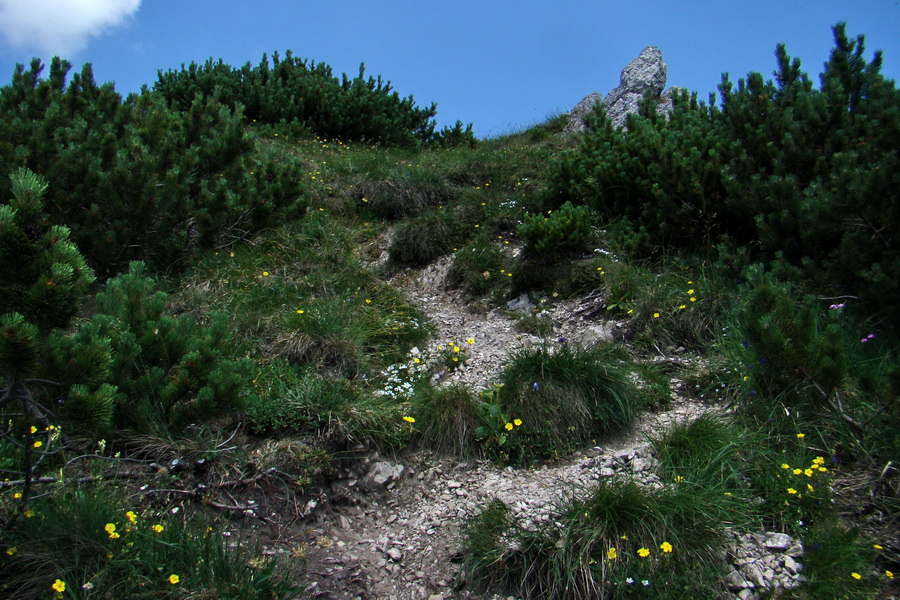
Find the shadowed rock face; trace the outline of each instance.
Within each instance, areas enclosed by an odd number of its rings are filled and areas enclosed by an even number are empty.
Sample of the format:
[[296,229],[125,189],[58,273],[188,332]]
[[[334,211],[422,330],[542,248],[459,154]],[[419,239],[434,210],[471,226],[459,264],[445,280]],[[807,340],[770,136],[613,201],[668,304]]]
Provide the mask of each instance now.
[[[671,111],[672,97],[680,88],[671,88],[664,93],[667,76],[667,67],[662,58],[662,52],[656,46],[648,46],[622,70],[619,86],[608,92],[602,100],[602,105],[615,127],[624,127],[628,114],[637,113],[640,100],[648,90],[655,97],[660,99],[658,111],[664,115]],[[601,94],[594,92],[586,97],[570,111],[568,123],[564,131],[568,133],[583,130],[585,126],[584,119],[601,99]]]

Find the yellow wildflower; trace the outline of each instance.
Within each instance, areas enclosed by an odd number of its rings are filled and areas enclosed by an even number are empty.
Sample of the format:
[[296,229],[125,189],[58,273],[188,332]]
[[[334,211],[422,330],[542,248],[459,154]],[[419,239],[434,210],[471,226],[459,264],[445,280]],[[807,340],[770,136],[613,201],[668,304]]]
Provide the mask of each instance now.
[[859,580],[863,577],[858,573],[856,572],[852,572],[850,576],[857,580]]
[[505,429],[508,431],[512,430],[514,426],[512,423],[508,422],[505,425]]
[[643,558],[649,556],[650,552],[650,550],[646,548],[639,548],[637,552],[638,555]]
[[412,424],[413,423],[415,423],[415,418],[410,416],[404,416],[403,419],[405,421]]
[[665,543],[661,544],[660,549],[665,553],[671,553],[673,549],[672,545],[668,542],[663,542]]
[[150,528],[156,533],[160,533],[164,530],[163,526],[159,524],[155,524]]
[[168,578],[168,582],[173,585],[178,584],[180,580],[179,576],[175,574],[171,574]]
[[57,578],[56,580],[51,586],[54,591],[61,593],[65,591],[66,587],[65,582]]
[[521,421],[523,420],[516,418],[513,422],[515,426],[521,426],[523,422]]
[[615,548],[610,548],[607,552],[607,556],[609,560],[615,560],[617,557],[617,552]]

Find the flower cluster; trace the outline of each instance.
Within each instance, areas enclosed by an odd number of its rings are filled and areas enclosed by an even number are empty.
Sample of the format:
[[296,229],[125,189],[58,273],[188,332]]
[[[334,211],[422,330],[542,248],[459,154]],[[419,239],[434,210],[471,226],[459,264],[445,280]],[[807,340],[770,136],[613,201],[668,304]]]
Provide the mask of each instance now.
[[[687,300],[680,303],[673,311],[674,312],[681,311],[687,309],[690,303],[693,303],[698,301],[696,290],[692,287],[685,291]],[[657,310],[651,313],[652,318],[657,319],[661,318],[664,314],[663,311]],[[626,314],[630,315],[634,313],[634,309],[628,309]],[[686,281],[689,286],[695,283],[692,281]],[[600,270],[602,275],[602,267]]]
[[[618,563],[621,557],[623,561],[629,556],[637,556],[638,562],[622,562],[621,568],[631,575],[622,578],[621,576],[614,578],[616,581],[614,585],[624,584],[630,586],[638,582],[645,587],[651,587],[651,577],[654,567],[653,556],[654,552],[650,547],[642,546],[631,552],[620,554],[620,549],[612,545],[606,551],[606,567],[609,568]],[[667,541],[663,541],[658,548],[657,556],[666,557],[674,552],[674,547]],[[629,538],[624,534],[621,539],[627,542]]]
[[438,345],[435,349],[437,353],[437,364],[439,368],[448,372],[452,372],[457,370],[464,364],[468,357],[463,350],[463,346],[473,346],[475,342],[474,338],[470,338],[463,344],[449,339],[446,344]]
[[[828,469],[824,466],[825,460],[821,455],[812,460],[812,464],[805,468],[796,467],[792,468],[789,464],[785,463],[781,465],[782,470],[790,471],[792,475],[800,477],[801,481],[797,486],[802,490],[805,484],[806,491],[810,493],[815,492],[815,487],[813,484],[813,477],[819,473],[827,473]],[[798,490],[792,486],[787,488],[787,493],[793,496],[802,497],[803,492]],[[808,480],[802,480],[803,476]]]
[[422,377],[422,369],[418,366],[422,363],[413,361],[409,364],[398,364],[390,365],[381,372],[382,379],[380,383],[380,389],[375,390],[373,393],[378,396],[387,396],[399,401],[407,401],[411,400],[414,393],[414,383]]
[[[129,534],[141,536],[138,525],[141,516],[129,509],[125,514],[126,521],[123,527],[117,522],[107,522],[103,527],[103,531],[109,540],[123,540],[114,542],[115,546],[110,549],[120,548],[123,554],[133,553],[137,547],[134,539],[126,542],[123,538]],[[50,586],[57,599],[64,598],[63,594],[69,589],[67,582],[63,579],[57,577]],[[172,572],[163,580],[172,586],[181,583],[181,575]],[[154,524],[148,528],[156,534],[162,533],[165,529],[162,524]],[[94,583],[88,581],[80,585],[82,590],[91,591],[94,587]],[[18,553],[17,547],[8,547],[5,552],[10,558]],[[107,560],[113,560],[116,556],[117,552],[109,551],[106,555]]]
[[[672,553],[674,551],[674,547],[668,541],[664,541],[659,547],[660,553],[664,555]],[[619,552],[617,548],[613,546],[606,551],[606,556],[609,561],[613,561],[617,560],[619,556]],[[648,558],[652,553],[651,549],[646,547],[640,547],[635,552],[636,555],[641,558]],[[626,541],[628,540],[627,536],[622,536],[622,539]]]

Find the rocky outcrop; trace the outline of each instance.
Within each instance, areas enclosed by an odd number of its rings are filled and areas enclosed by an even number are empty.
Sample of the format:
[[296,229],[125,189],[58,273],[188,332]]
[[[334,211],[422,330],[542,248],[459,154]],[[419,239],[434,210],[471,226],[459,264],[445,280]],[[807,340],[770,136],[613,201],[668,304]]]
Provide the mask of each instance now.
[[583,130],[586,125],[586,117],[593,111],[595,106],[603,101],[603,96],[598,92],[593,92],[580,101],[569,113],[567,123],[563,131],[567,134]]
[[[628,115],[637,112],[641,100],[648,91],[654,97],[659,99],[658,112],[668,114],[672,109],[672,96],[680,92],[682,88],[673,87],[664,92],[667,76],[667,64],[663,61],[660,49],[654,46],[648,46],[622,70],[619,86],[608,92],[602,100],[602,105],[615,127],[624,127]],[[588,95],[570,111],[564,132],[569,133],[585,129],[585,118],[601,100],[601,94],[595,92]]]
[[798,560],[804,555],[804,549],[800,542],[783,533],[773,532],[739,534],[732,532],[734,541],[729,552],[730,572],[725,579],[726,584],[739,600],[759,600],[764,597],[780,596],[783,592],[800,586],[806,579],[801,573],[804,567]]

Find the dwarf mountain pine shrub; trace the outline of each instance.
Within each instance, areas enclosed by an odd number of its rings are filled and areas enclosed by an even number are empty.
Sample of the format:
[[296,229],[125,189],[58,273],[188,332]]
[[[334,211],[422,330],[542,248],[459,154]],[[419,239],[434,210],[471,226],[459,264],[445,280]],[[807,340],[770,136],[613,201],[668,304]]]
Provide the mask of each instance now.
[[855,295],[861,308],[884,316],[896,327],[900,304],[900,257],[896,252],[900,206],[894,173],[900,171],[898,144],[900,125],[900,98],[893,82],[881,75],[882,56],[877,51],[870,62],[864,58],[864,38],[848,39],[843,23],[833,27],[835,46],[822,74],[818,90],[781,44],[776,51],[778,68],[773,81],[753,72],[734,86],[725,75],[719,88],[721,104],[701,103],[685,95],[677,98],[670,118],[659,117],[646,101],[639,115],[630,116],[626,129],[614,129],[602,114],[597,116],[578,149],[561,157],[549,182],[549,203],[558,206],[568,201],[593,207],[605,222],[627,219],[625,230],[638,233],[631,251],[661,255],[673,249],[710,250],[719,242],[752,249],[753,259],[768,262],[779,259],[825,296]]
[[[111,84],[97,85],[89,64],[66,83],[71,64],[54,57],[47,79],[40,79],[44,66],[36,58],[27,70],[19,64],[10,85],[0,88],[0,173],[26,167],[48,179],[45,208],[51,223],[70,226],[72,238],[99,274],[108,275],[120,271],[136,259],[167,266],[182,259],[191,249],[228,245],[271,222],[276,217],[303,213],[299,167],[256,156],[239,113],[210,98],[190,98],[182,110],[170,109],[160,97],[145,91],[122,99]],[[0,198],[10,197],[8,182],[0,179]]]
[[380,77],[366,77],[364,64],[360,66],[358,77],[350,78],[345,73],[338,79],[327,64],[294,57],[289,49],[283,58],[275,51],[270,62],[266,54],[255,68],[249,62],[240,68],[232,67],[221,61],[208,60],[202,65],[192,63],[178,71],[161,72],[153,90],[160,94],[174,107],[186,111],[198,96],[205,99],[214,98],[235,111],[240,104],[247,119],[262,123],[299,125],[323,138],[362,141],[393,146],[412,146],[423,144],[444,147],[475,144],[471,125],[464,128],[461,122],[435,133],[436,103],[424,109],[417,107],[412,96],[401,98],[391,85]]

